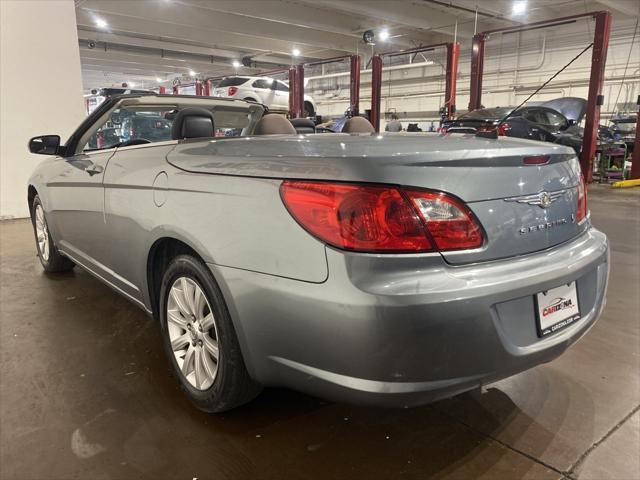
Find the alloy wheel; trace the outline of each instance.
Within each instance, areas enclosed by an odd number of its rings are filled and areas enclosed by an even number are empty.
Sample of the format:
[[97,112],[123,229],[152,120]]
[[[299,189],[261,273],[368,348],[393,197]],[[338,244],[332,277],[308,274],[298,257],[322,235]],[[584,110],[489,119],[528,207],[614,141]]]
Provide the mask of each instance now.
[[38,204],[35,209],[35,223],[37,240],[39,251],[42,257],[45,262],[49,260],[50,245],[50,241],[49,234],[42,206]]
[[214,314],[202,288],[192,278],[181,276],[174,281],[169,292],[166,315],[170,342],[178,367],[185,378],[195,389],[206,390],[211,387],[217,375],[220,356],[217,329]]

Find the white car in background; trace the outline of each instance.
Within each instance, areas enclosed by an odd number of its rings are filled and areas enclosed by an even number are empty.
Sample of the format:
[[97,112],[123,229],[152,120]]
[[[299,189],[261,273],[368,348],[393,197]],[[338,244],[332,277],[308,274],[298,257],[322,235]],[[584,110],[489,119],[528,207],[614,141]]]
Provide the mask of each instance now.
[[[289,87],[285,82],[269,77],[259,76],[255,77],[247,76],[232,76],[223,78],[220,82],[213,90],[213,96],[234,98],[256,102],[265,105],[271,112],[278,111],[288,111],[289,107]],[[304,95],[304,103],[305,117],[316,116],[316,104],[310,96]]]

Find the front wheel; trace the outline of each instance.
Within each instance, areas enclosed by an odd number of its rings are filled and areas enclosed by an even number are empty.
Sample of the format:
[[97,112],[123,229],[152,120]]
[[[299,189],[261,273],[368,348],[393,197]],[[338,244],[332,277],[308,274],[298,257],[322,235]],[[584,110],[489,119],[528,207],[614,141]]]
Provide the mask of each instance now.
[[44,209],[38,195],[36,195],[32,203],[31,216],[36,243],[38,257],[45,271],[50,273],[65,272],[72,270],[75,264],[70,260],[60,254],[51,236],[50,231],[45,216]]
[[250,378],[245,366],[229,313],[221,293],[206,265],[192,255],[180,255],[171,261],[164,274],[161,289],[160,321],[165,351],[182,388],[197,408],[207,412],[220,412],[232,409],[253,399],[260,392],[260,387]]

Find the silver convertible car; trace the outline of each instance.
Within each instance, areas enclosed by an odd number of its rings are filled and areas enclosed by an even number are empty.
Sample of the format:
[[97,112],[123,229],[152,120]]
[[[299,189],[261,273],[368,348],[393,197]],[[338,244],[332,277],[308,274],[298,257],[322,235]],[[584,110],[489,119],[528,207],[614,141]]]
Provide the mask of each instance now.
[[556,358],[590,329],[603,309],[609,266],[607,237],[591,226],[586,194],[576,155],[569,147],[514,138],[489,138],[452,134],[376,134],[366,119],[352,118],[340,134],[299,134],[285,117],[266,113],[258,103],[216,98],[154,95],[114,96],[94,111],[63,145],[55,134],[31,139],[30,152],[50,155],[29,179],[28,196],[40,261],[47,272],[67,271],[78,265],[158,319],[168,360],[187,395],[198,408],[212,412],[225,411],[253,399],[263,386],[284,386],[333,400],[385,406],[414,406],[453,395],[514,374]]

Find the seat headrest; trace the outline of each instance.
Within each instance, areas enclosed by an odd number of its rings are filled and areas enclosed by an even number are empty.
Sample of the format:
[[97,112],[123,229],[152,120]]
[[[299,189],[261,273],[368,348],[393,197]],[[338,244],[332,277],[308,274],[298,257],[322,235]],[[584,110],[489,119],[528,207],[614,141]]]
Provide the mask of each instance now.
[[363,117],[355,116],[346,121],[341,132],[346,133],[374,133],[375,129],[369,121]]
[[172,139],[177,140],[192,138],[215,137],[214,120],[213,113],[209,110],[203,108],[193,107],[188,107],[179,111],[174,118],[171,131]]
[[297,118],[290,120],[290,121],[293,126],[298,134],[309,134],[316,133],[315,124],[312,120],[305,118]]
[[257,123],[254,129],[253,135],[287,134],[296,134],[296,130],[293,126],[290,121],[283,116],[278,114],[266,114]]

